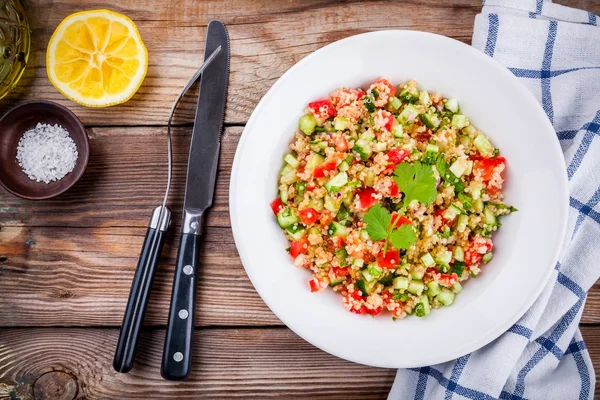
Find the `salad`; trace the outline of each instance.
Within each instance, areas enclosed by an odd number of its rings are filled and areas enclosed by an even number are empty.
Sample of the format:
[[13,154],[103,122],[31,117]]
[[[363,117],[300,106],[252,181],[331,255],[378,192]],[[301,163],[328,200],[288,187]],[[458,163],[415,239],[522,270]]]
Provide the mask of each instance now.
[[305,114],[301,118],[278,179],[279,196],[270,205],[279,225],[290,242],[289,252],[297,267],[306,268],[312,275],[308,286],[313,293],[329,288],[341,294],[343,305],[351,312],[375,316],[386,310],[397,320],[413,314],[423,318],[433,309],[451,305],[462,288],[462,282],[477,276],[493,258],[493,234],[501,225],[499,218],[516,210],[504,203],[502,188],[506,162],[484,133],[477,129],[460,110],[459,101],[420,89],[414,80],[395,86],[385,79],[379,79],[365,90],[342,88],[333,91],[327,98],[309,103]]

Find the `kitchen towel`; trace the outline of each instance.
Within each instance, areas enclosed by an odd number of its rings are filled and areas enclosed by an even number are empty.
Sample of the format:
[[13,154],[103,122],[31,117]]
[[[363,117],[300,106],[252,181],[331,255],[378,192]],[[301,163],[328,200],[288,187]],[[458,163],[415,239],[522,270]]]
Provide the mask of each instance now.
[[504,334],[486,347],[451,362],[428,367],[399,370],[388,399],[541,399],[548,400],[593,399],[595,389],[595,372],[578,326],[581,318],[587,292],[600,276],[600,28],[600,17],[592,13],[541,0],[485,0],[481,14],[476,16],[472,44],[508,68],[537,98],[553,125],[563,150],[569,179],[570,203],[568,222],[568,236],[551,280],[532,308]]

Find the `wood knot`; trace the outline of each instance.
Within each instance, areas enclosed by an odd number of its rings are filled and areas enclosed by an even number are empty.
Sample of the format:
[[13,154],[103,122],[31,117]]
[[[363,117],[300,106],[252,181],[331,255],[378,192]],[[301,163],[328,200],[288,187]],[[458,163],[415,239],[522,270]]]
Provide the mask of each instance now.
[[33,391],[34,399],[39,400],[71,400],[77,397],[78,391],[78,386],[77,379],[73,376],[71,374],[59,371],[53,371],[44,374],[37,378],[33,386]]
[[3,255],[0,255],[0,263],[6,263],[8,261],[8,257]]
[[57,296],[60,298],[70,298],[75,296],[74,293],[68,290],[62,289],[61,289],[57,291]]

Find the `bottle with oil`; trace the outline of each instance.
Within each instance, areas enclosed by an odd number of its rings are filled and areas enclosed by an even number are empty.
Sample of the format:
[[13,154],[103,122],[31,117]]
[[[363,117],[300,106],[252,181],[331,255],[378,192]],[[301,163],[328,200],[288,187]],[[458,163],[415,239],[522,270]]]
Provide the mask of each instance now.
[[30,48],[30,32],[29,25],[22,6],[19,0],[0,0],[0,98],[4,97],[15,87],[22,75],[28,60]]

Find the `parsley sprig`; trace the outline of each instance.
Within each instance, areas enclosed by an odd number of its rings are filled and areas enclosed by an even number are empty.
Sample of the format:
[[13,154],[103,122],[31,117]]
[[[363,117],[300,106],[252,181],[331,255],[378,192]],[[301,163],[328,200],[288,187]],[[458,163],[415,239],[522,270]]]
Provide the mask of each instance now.
[[[396,168],[394,172],[394,179],[400,190],[404,193],[403,206],[399,213],[401,216],[405,212],[408,206],[415,200],[426,205],[432,203],[437,194],[436,183],[432,167],[417,162],[412,165],[408,163],[400,163]],[[406,250],[416,243],[416,234],[411,224],[404,224],[398,227],[397,225],[398,221],[397,219],[392,222],[392,217],[389,211],[379,204],[375,204],[367,212],[364,219],[367,224],[367,232],[371,238],[376,241],[385,240],[384,249],[384,257],[389,243],[399,249]]]

